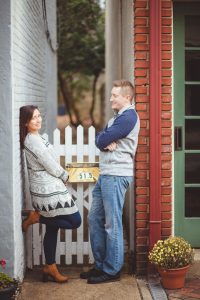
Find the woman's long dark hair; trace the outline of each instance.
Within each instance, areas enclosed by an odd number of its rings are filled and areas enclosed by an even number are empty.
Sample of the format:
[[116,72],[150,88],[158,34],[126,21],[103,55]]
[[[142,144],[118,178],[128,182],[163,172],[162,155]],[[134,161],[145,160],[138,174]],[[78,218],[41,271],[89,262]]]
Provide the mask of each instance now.
[[33,114],[36,108],[37,110],[38,108],[39,107],[32,105],[25,105],[27,106],[22,106],[20,109],[20,143],[22,150],[24,147],[24,141],[28,132],[27,126],[26,126],[30,121],[32,118]]

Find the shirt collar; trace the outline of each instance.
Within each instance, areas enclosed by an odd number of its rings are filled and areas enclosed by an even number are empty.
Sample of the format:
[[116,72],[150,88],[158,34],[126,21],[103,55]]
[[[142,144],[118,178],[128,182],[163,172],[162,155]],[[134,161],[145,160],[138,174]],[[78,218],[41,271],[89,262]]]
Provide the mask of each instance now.
[[116,118],[116,116],[121,114],[126,110],[131,108],[134,109],[135,108],[135,104],[133,102],[132,104],[124,107],[119,111],[117,112],[118,111],[114,111],[114,115]]

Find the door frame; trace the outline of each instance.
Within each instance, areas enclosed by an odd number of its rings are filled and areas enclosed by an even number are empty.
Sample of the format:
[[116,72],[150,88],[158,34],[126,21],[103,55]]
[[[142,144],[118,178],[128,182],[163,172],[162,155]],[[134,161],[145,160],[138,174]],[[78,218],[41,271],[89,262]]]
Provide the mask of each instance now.
[[[173,16],[173,85],[173,128],[178,127],[182,127],[182,132],[181,134],[183,151],[176,151],[174,142],[174,201],[174,214],[173,218],[174,222],[174,234],[183,236],[185,238],[190,241],[195,240],[191,246],[200,247],[200,240],[195,239],[196,235],[195,233],[196,231],[189,233],[188,225],[191,226],[195,226],[195,227],[200,225],[200,218],[193,217],[189,218],[185,217],[185,194],[183,186],[185,185],[185,154],[184,150],[185,140],[184,116],[185,114],[184,105],[180,105],[179,99],[185,99],[185,72],[181,72],[181,70],[185,70],[185,50],[184,46],[180,51],[181,46],[179,45],[184,45],[184,19],[184,15],[200,15],[200,3],[174,3]],[[182,165],[183,171],[178,171]],[[175,135],[175,129],[174,132]]]

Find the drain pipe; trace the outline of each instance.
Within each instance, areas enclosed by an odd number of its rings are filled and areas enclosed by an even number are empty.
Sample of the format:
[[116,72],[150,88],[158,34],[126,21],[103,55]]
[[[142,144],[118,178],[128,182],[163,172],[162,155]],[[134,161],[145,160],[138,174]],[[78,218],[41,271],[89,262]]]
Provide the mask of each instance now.
[[150,204],[149,239],[149,245],[151,249],[157,240],[161,238],[161,0],[149,0],[150,8]]

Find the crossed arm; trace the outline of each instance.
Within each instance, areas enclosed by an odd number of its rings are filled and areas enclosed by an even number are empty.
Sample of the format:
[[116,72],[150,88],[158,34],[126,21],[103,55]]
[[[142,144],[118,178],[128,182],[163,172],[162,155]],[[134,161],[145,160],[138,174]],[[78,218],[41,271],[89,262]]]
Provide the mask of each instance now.
[[106,128],[97,134],[96,139],[96,146],[102,151],[113,151],[116,149],[117,145],[117,141],[121,139],[126,137],[131,131],[134,127],[137,121],[137,115],[135,111],[131,109],[126,111],[120,115],[116,118],[111,126]]

